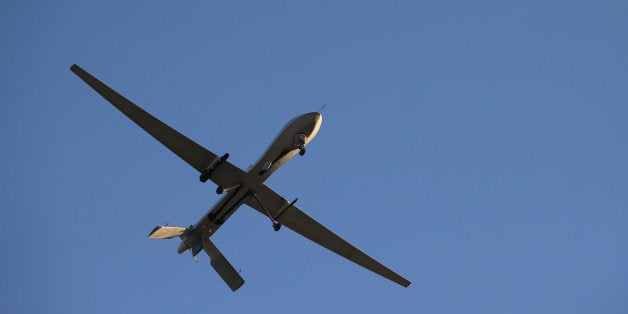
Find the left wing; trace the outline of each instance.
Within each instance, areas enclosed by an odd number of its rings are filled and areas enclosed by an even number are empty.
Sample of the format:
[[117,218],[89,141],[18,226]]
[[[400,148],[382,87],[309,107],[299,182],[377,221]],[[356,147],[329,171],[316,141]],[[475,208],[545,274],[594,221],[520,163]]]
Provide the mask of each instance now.
[[[273,217],[277,221],[296,232],[322,246],[347,259],[380,275],[388,279],[405,287],[409,286],[412,283],[361,251],[313,219],[295,206],[290,206],[289,202],[265,185],[262,185],[255,195]],[[266,215],[265,211],[254,198],[248,198],[246,204],[263,214]]]
[[[103,97],[134,122],[161,143],[199,172],[203,172],[210,163],[217,158],[217,155],[198,144],[177,131],[153,116],[100,81],[74,63],[69,69]],[[225,161],[214,171],[210,179],[218,185],[227,185],[240,178],[245,174],[244,171],[226,161]]]

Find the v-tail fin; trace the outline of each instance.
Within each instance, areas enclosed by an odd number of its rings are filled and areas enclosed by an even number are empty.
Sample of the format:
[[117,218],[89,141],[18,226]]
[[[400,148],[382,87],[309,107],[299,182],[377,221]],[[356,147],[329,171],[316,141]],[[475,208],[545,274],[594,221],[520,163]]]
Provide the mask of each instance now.
[[210,263],[211,265],[230,288],[234,292],[241,287],[244,283],[243,279],[235,269],[218,249],[208,238],[204,242],[204,249],[210,258]]
[[236,291],[238,289],[244,284],[244,280],[235,269],[218,249],[208,238],[204,239],[202,235],[198,235],[190,237],[184,234],[187,229],[180,227],[158,226],[152,230],[148,236],[149,238],[168,239],[178,236],[182,236],[183,240],[178,250],[179,255],[187,250],[191,250],[192,256],[196,256],[202,249],[206,252],[210,259],[210,264],[232,291]]
[[184,233],[186,229],[187,228],[177,227],[161,226],[157,226],[152,230],[148,236],[150,238],[165,239],[169,239],[180,235]]

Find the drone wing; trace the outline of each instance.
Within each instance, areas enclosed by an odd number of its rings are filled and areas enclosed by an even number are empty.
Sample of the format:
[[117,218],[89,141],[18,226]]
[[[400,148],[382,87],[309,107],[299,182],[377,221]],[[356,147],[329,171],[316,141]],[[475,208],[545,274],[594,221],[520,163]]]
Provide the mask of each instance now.
[[[74,63],[69,69],[124,114],[139,126],[174,153],[199,172],[203,172],[209,164],[217,158],[216,154],[206,149],[161,121],[109,87],[81,68]],[[226,161],[218,167],[214,171],[210,179],[218,185],[227,185],[241,177],[245,174],[243,170]]]
[[[390,280],[405,287],[409,286],[411,282],[388,268],[376,260],[361,251],[354,246],[325,227],[309,216],[265,185],[255,192],[259,203],[253,198],[249,198],[245,203],[266,216],[266,210],[277,221],[303,236],[320,245],[345,258]],[[265,210],[260,204],[264,204]]]

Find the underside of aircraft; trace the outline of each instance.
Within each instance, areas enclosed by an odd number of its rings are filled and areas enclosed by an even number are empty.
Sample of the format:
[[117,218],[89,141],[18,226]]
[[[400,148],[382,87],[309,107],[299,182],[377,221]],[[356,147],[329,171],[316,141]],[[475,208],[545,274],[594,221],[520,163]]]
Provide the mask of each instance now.
[[296,117],[287,123],[259,160],[246,171],[228,162],[229,153],[220,156],[206,149],[167,125],[121,95],[75,64],[69,69],[124,114],[153,137],[199,172],[199,182],[213,181],[217,186],[216,192],[224,195],[197,223],[186,228],[170,226],[157,226],[149,233],[149,238],[167,239],[178,237],[182,240],[178,250],[179,254],[190,251],[193,256],[204,250],[210,258],[210,264],[234,292],[245,283],[240,275],[212,242],[210,238],[242,204],[247,205],[269,218],[275,231],[279,231],[284,226],[343,257],[400,285],[407,287],[412,283],[364,253],[310,217],[296,206],[297,198],[289,202],[263,183],[272,173],[297,154],[304,155],[308,144],[315,136],[321,125],[322,117],[319,112],[307,113]]

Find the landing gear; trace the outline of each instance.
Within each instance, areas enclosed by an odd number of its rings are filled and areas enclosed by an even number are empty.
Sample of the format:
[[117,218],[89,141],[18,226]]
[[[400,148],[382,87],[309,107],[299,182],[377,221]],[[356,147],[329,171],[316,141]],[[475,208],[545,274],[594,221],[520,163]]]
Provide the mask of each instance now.
[[278,222],[274,222],[276,223],[273,223],[273,227],[274,231],[277,231],[275,232],[279,231],[282,225]]
[[269,218],[271,220],[274,231],[279,231],[281,227],[281,223],[280,223],[274,219],[266,207],[264,206],[256,195],[255,193],[251,192],[251,194],[250,194],[257,202],[264,211],[265,213]]
[[297,146],[299,150],[299,155],[302,156],[305,154],[305,145],[307,140],[307,136],[305,134],[301,133],[297,133],[296,135],[295,133],[295,143]]

